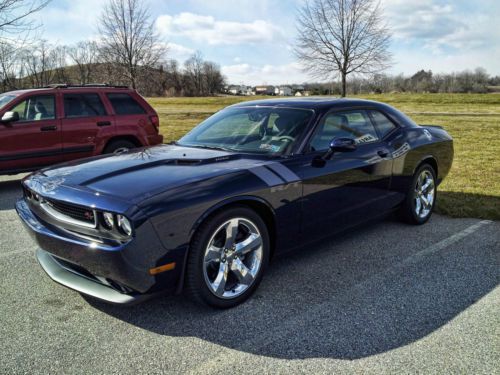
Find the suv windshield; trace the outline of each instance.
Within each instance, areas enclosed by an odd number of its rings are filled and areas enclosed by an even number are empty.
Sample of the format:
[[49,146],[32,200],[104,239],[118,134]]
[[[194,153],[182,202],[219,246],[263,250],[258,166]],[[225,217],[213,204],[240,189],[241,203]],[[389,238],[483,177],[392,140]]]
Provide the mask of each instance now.
[[14,99],[17,96],[8,94],[2,94],[4,95],[0,95],[0,109],[3,108],[3,107]]
[[310,110],[283,108],[257,107],[242,107],[238,108],[230,108],[220,111],[203,122],[182,138],[176,143],[183,146],[220,149],[253,153],[271,154],[282,153],[288,151],[304,130],[311,119],[314,112]]

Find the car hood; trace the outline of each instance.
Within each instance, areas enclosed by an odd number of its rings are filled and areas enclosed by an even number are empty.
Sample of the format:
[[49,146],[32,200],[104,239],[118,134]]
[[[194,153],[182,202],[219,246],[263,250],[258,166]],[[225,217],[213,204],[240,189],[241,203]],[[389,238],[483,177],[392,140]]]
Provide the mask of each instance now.
[[177,146],[173,145],[161,145],[120,154],[81,160],[60,165],[42,170],[28,177],[31,187],[36,180],[36,185],[41,186],[41,193],[49,191],[57,198],[57,190],[63,187],[87,191],[101,195],[114,197],[130,203],[135,203],[169,189],[221,175],[231,173],[269,163],[269,158],[222,151]]

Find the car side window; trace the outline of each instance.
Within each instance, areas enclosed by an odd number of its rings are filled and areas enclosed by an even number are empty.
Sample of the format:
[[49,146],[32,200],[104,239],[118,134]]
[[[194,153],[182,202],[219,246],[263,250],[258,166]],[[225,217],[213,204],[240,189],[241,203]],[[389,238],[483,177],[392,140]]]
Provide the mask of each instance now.
[[372,110],[371,109],[370,113],[379,133],[382,138],[384,137],[393,130],[397,127],[397,126],[382,113],[378,111]]
[[55,101],[53,95],[39,95],[37,96],[31,96],[14,106],[11,111],[18,113],[19,117],[19,122],[36,121],[55,119]]
[[145,114],[146,112],[142,106],[133,98],[127,94],[115,93],[106,94],[114,109],[114,110],[117,115],[128,115],[141,114]]
[[98,94],[64,94],[64,107],[65,117],[68,118],[85,117],[98,116],[107,115],[103,104]]
[[331,141],[335,138],[344,137],[354,139],[357,144],[361,144],[375,142],[379,140],[377,133],[366,111],[364,110],[353,110],[355,111],[335,112],[327,114],[320,124],[310,143],[311,151],[322,151],[328,149]]

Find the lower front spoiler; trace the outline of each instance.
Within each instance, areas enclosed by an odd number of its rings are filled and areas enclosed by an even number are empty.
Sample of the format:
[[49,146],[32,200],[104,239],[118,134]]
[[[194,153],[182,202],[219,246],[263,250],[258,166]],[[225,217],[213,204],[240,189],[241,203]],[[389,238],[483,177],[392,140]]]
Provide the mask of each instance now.
[[81,293],[104,301],[110,303],[125,305],[135,304],[141,302],[154,296],[156,294],[138,294],[134,295],[122,293],[108,286],[92,280],[81,275],[64,267],[49,253],[39,248],[36,253],[36,257],[41,266],[51,279],[60,284]]

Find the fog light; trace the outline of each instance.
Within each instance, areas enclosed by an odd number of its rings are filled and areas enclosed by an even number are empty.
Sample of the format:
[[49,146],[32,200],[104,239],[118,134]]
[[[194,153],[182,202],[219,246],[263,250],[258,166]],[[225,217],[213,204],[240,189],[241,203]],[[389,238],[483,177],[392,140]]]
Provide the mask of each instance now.
[[130,236],[132,233],[132,227],[130,222],[126,217],[121,215],[117,215],[117,219],[119,228],[123,231],[122,232],[128,236]]
[[108,212],[104,212],[103,215],[104,226],[108,229],[110,230],[113,229],[114,225],[114,218],[113,214]]

